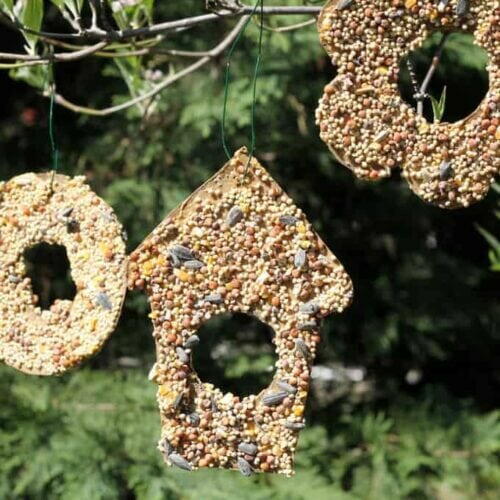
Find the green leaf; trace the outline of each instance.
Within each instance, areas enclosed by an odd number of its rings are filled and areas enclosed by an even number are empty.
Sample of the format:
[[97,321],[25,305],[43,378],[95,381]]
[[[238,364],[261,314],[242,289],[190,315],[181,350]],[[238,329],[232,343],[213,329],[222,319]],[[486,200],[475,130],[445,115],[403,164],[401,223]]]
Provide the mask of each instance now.
[[444,113],[446,100],[447,89],[445,85],[443,89],[440,98],[438,102],[432,95],[430,97],[432,105],[434,120],[435,123],[439,123],[442,119]]
[[65,5],[67,2],[64,0],[51,0],[51,1],[58,9],[62,11],[63,10]]
[[499,253],[500,255],[500,241],[492,234],[480,226],[476,225],[476,226],[478,230],[486,240],[493,249],[494,251]]
[[[22,24],[27,28],[34,31],[39,31],[41,27],[44,11],[44,5],[43,0],[25,0],[19,17]],[[23,34],[27,41],[31,53],[33,53],[38,39],[37,35],[25,32]]]
[[13,79],[23,81],[35,88],[42,90],[48,80],[48,66],[37,65],[39,66],[30,66],[13,69],[9,72],[9,76]]
[[0,0],[0,8],[10,14],[13,13],[13,0]]

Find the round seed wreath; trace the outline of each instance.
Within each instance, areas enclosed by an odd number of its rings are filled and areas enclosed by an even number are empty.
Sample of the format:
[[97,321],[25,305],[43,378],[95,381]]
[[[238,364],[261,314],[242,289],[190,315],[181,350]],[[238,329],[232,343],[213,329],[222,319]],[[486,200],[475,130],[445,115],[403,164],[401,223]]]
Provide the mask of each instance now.
[[[127,261],[121,226],[111,208],[86,186],[83,177],[70,178],[60,175],[27,173],[0,185],[0,361],[29,374],[44,375],[62,374],[99,350],[116,325],[126,291]],[[37,305],[38,299],[33,293],[30,279],[26,275],[24,251],[41,242],[65,246],[77,292],[73,301],[56,300],[49,310],[43,310]]]

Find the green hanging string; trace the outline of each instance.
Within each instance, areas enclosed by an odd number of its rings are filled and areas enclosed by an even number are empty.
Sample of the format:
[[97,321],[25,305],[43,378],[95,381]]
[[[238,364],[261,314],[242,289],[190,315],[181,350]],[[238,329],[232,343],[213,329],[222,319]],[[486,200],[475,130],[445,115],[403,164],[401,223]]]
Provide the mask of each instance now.
[[226,125],[227,109],[230,81],[230,71],[231,59],[235,49],[246,30],[260,3],[260,29],[258,47],[258,54],[256,60],[252,83],[251,129],[251,143],[247,168],[255,150],[256,139],[255,122],[256,95],[257,89],[257,84],[262,56],[263,34],[264,0],[257,0],[254,7],[242,29],[234,41],[229,51],[226,66],[225,74],[224,95],[223,112],[221,126],[221,130],[222,142],[224,150],[228,159],[232,157],[227,143],[226,134]]
[[57,171],[59,166],[59,152],[57,146],[55,137],[54,122],[54,115],[55,93],[55,83],[53,62],[51,62],[48,69],[48,74],[50,90],[49,120],[49,137],[51,150],[52,168],[54,175]]
[[57,146],[55,134],[54,117],[55,97],[56,93],[54,69],[54,63],[52,55],[54,50],[50,47],[47,51],[49,58],[49,63],[47,67],[47,72],[43,84],[43,88],[44,94],[48,89],[50,92],[49,115],[48,129],[51,154],[52,174],[50,184],[50,193],[53,193],[53,184],[56,172],[58,171],[59,165],[59,152]]

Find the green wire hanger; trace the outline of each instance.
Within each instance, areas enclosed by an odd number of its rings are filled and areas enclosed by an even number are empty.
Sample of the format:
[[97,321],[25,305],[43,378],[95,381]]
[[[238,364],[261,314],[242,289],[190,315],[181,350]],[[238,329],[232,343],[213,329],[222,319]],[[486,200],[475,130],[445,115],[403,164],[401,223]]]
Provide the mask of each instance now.
[[222,144],[228,160],[232,157],[227,143],[226,132],[226,127],[227,109],[230,81],[230,72],[231,60],[236,47],[246,30],[253,16],[260,5],[260,29],[258,47],[258,52],[255,65],[252,83],[251,129],[251,142],[247,167],[252,159],[255,149],[256,142],[255,117],[257,84],[262,56],[263,34],[264,0],[257,0],[254,7],[242,29],[234,41],[229,51],[226,64],[224,90],[224,96],[223,111],[221,125]]

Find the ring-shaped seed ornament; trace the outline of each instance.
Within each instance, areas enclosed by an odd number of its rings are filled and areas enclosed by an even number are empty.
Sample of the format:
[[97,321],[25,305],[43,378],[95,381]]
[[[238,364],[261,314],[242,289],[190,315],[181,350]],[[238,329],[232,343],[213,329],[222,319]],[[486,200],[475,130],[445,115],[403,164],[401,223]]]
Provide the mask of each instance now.
[[[325,89],[316,112],[321,137],[338,161],[350,169],[359,178],[374,180],[389,176],[393,169],[400,168],[413,191],[427,202],[446,208],[466,207],[482,199],[487,193],[495,175],[500,171],[498,148],[500,136],[498,105],[500,80],[499,65],[500,52],[498,48],[500,9],[498,0],[331,0],[324,7],[318,21],[320,40],[338,70],[338,75]],[[428,36],[439,29],[442,33],[456,32],[472,33],[475,42],[488,53],[489,90],[480,105],[471,115],[456,123],[429,123],[401,98],[397,83],[400,60],[411,51],[419,47]]]
[[[311,365],[320,340],[319,329],[321,317],[346,309],[352,298],[352,283],[341,264],[316,234],[302,212],[254,158],[249,164],[246,149],[240,149],[222,169],[168,216],[130,257],[130,287],[145,288],[150,300],[157,352],[157,361],[149,376],[159,387],[157,397],[161,413],[162,435],[159,445],[167,463],[188,470],[201,467],[216,467],[237,469],[246,476],[256,472],[277,472],[289,475],[293,474],[293,458],[299,432],[304,426],[304,407],[308,392]],[[196,333],[201,324],[213,316],[236,311],[252,315],[274,328],[274,341],[278,358],[273,382],[259,394],[241,398],[200,380],[193,367],[192,354],[201,340]]]
[[[0,360],[25,373],[37,375],[58,375],[74,367],[98,351],[114,329],[120,314],[127,287],[127,261],[122,227],[111,208],[90,189],[83,177],[70,178],[62,175],[26,173],[0,184]],[[49,309],[43,310],[37,305],[38,301],[32,290],[31,281],[26,275],[24,251],[41,243],[53,244],[65,247],[71,267],[71,274],[76,287],[75,300],[56,300]]]

